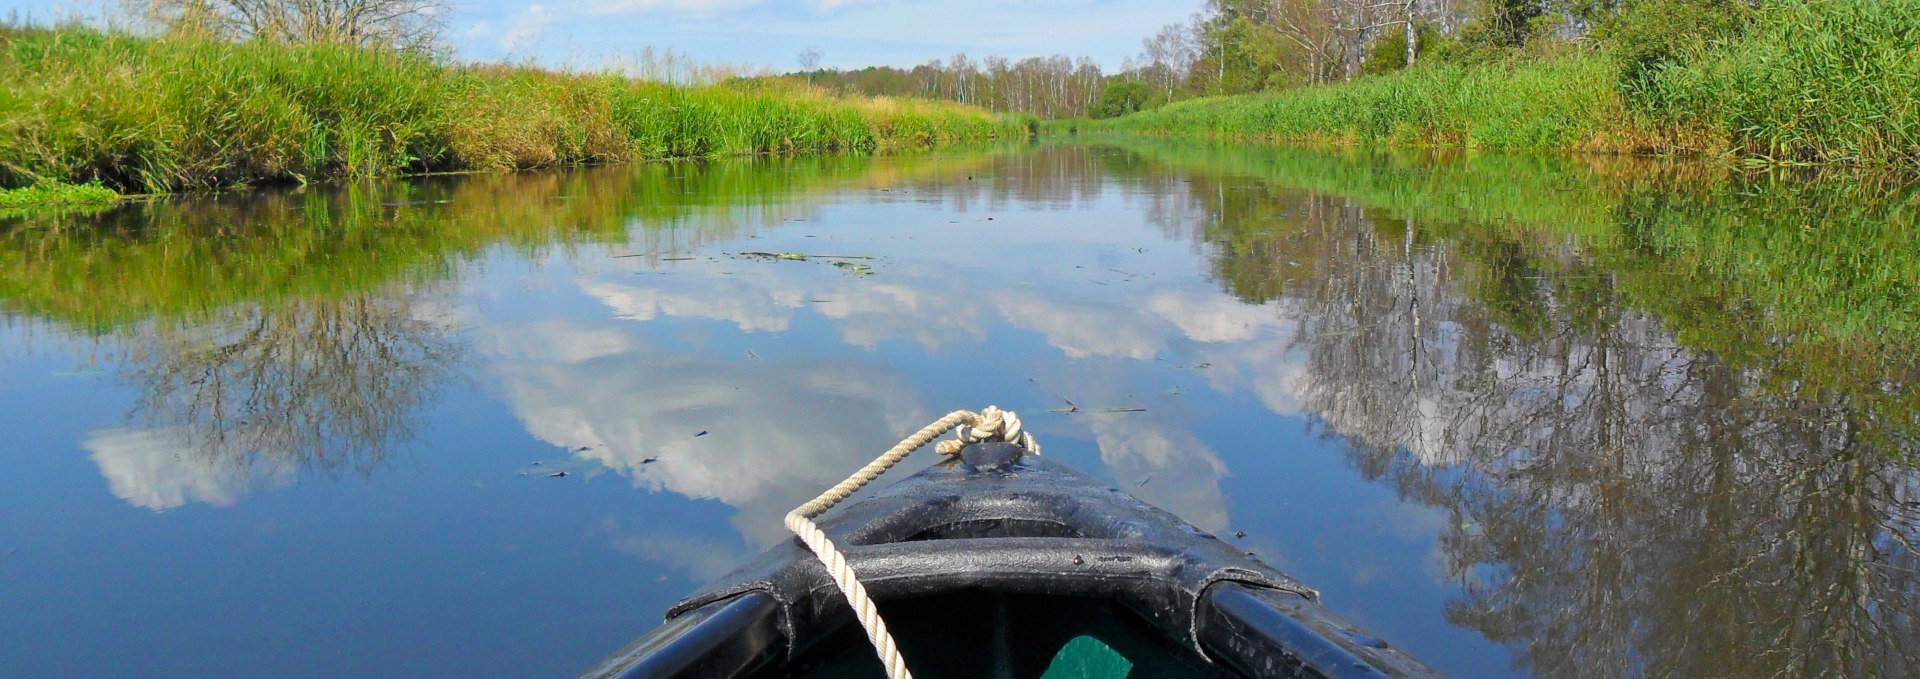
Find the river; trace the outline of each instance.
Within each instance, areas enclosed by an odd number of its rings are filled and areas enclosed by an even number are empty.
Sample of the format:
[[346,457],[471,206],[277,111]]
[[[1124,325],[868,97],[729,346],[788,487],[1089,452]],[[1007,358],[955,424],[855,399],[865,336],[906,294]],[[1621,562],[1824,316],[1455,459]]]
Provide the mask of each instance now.
[[569,676],[651,627],[675,599],[785,536],[779,517],[927,421],[954,409],[999,405],[1020,412],[1049,455],[1185,517],[1321,590],[1326,605],[1453,677],[1909,676],[1920,671],[1920,257],[1920,191],[1895,179],[1725,172],[1685,164],[1562,158],[1361,153],[1136,141],[1062,142],[893,156],[733,160],[271,189],[0,223],[0,676]]

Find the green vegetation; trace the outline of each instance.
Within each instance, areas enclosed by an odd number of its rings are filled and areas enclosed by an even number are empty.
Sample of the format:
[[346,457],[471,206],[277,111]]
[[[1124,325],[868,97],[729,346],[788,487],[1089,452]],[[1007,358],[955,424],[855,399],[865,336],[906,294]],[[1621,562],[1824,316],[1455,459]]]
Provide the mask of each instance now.
[[1785,0],[1766,4],[1724,42],[1706,47],[1653,70],[1642,87],[1627,87],[1631,100],[1656,125],[1693,130],[1709,139],[1708,148],[1723,146],[1752,157],[1780,161],[1832,161],[1889,162],[1920,168],[1920,10],[1920,0]]
[[[1423,39],[1422,59],[1414,67],[1335,84],[1185,101],[1112,121],[1072,123],[1073,127],[1165,134],[1199,134],[1316,143],[1644,152],[1676,152],[1739,156],[1759,162],[1847,162],[1920,166],[1920,99],[1912,95],[1920,76],[1920,0],[1627,0],[1544,13],[1537,3],[1498,3],[1451,36]],[[1571,18],[1592,26],[1591,41],[1579,45],[1557,37],[1551,26]],[[1404,63],[1404,35],[1398,61],[1366,67],[1375,73]],[[1378,60],[1393,48],[1383,39],[1372,52]]]
[[1152,96],[1145,84],[1137,82],[1122,82],[1109,85],[1103,90],[1099,100],[1090,113],[1095,117],[1106,118],[1118,117],[1138,112],[1147,107]]
[[449,170],[522,168],[646,159],[913,147],[1023,135],[1026,122],[956,105],[883,99],[839,99],[798,87],[767,83],[680,87],[610,76],[565,74],[531,68],[452,66],[414,53],[332,44],[289,45],[268,41],[233,42],[185,37],[150,39],[77,28],[51,29],[0,27],[0,186],[95,182],[123,191],[160,192],[250,183]]
[[61,182],[46,182],[29,186],[9,189],[0,188],[0,218],[24,214],[31,211],[50,210],[68,211],[98,209],[114,205],[122,199],[120,194],[96,183],[75,185]]
[[1399,144],[1511,149],[1584,148],[1598,145],[1619,130],[1626,114],[1623,102],[1611,89],[1618,75],[1610,60],[1600,54],[1480,65],[1441,64],[1337,85],[1294,88],[1270,94],[1192,99],[1094,125],[1096,129],[1175,134],[1221,134],[1249,138],[1343,144]]

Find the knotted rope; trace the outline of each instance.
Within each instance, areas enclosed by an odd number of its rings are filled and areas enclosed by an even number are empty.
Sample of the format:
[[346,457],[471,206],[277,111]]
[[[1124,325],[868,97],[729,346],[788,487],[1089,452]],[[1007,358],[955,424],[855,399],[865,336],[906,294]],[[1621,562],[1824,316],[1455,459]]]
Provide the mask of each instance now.
[[958,439],[940,442],[935,450],[942,455],[954,455],[967,445],[987,441],[1005,441],[1017,443],[1031,454],[1038,455],[1041,449],[1031,433],[1023,431],[1018,415],[990,406],[980,413],[964,410],[954,411],[909,436],[843,481],[785,515],[785,525],[817,556],[847,600],[884,665],[889,679],[911,679],[911,674],[875,605],[842,554],[826,535],[811,519],[825,512],[870,483],[913,452],[950,430],[959,429]]

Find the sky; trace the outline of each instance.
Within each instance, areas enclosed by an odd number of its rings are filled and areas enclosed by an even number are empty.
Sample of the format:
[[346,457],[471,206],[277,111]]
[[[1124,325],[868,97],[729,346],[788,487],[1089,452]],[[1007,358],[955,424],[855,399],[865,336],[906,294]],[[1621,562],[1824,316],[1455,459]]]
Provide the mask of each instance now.
[[[1141,40],[1168,23],[1184,22],[1203,5],[1202,0],[546,0],[530,3],[495,0],[452,0],[447,35],[460,58],[470,60],[533,60],[549,66],[590,67],[638,53],[642,48],[671,49],[700,61],[791,70],[798,67],[797,54],[810,47],[820,49],[822,67],[854,68],[871,65],[910,66],[963,52],[974,59],[994,53],[1015,59],[1056,54],[1091,57],[1110,69],[1141,50]],[[88,17],[113,16],[122,0],[0,0],[0,16],[19,15],[39,21],[77,14]]]

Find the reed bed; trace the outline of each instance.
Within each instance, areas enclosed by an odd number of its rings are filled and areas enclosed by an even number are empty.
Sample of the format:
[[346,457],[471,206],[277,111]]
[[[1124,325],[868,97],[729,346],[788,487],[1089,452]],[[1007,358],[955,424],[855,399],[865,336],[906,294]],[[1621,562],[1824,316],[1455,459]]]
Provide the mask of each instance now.
[[1920,167],[1920,0],[1791,0],[1762,4],[1750,29],[1722,45],[1659,71],[1648,86],[1633,92],[1635,106],[1657,125],[1695,130],[1743,157],[1770,163],[1845,162]]
[[528,67],[453,65],[418,55],[331,45],[290,46],[263,42],[236,43],[184,38],[151,39],[79,28],[0,27],[0,187],[95,182],[125,192],[164,192],[256,183],[441,171],[514,169],[617,161],[771,153],[863,151],[1023,136],[1025,121],[953,104],[831,97],[799,86],[727,83],[687,88],[605,75],[563,73]]
[[1339,144],[1389,144],[1419,146],[1458,146],[1499,149],[1542,149],[1593,146],[1614,127],[1610,123],[1625,115],[1624,101],[1614,89],[1618,71],[1604,55],[1587,54],[1572,57],[1481,65],[1442,64],[1335,85],[1291,89],[1273,93],[1189,100],[1094,125],[1095,129],[1178,134],[1213,134],[1247,138]]
[[[1079,129],[1340,144],[1457,147],[1488,149],[1679,153],[1726,157],[1758,164],[1833,162],[1920,168],[1920,0],[1769,0],[1743,12],[1729,32],[1681,49],[1665,49],[1649,64],[1626,36],[1591,47],[1550,50],[1483,63],[1427,63],[1413,69],[1337,84],[1250,95],[1196,99],[1112,120],[1053,123]],[[1639,41],[1680,31],[1684,26],[1632,26]]]

